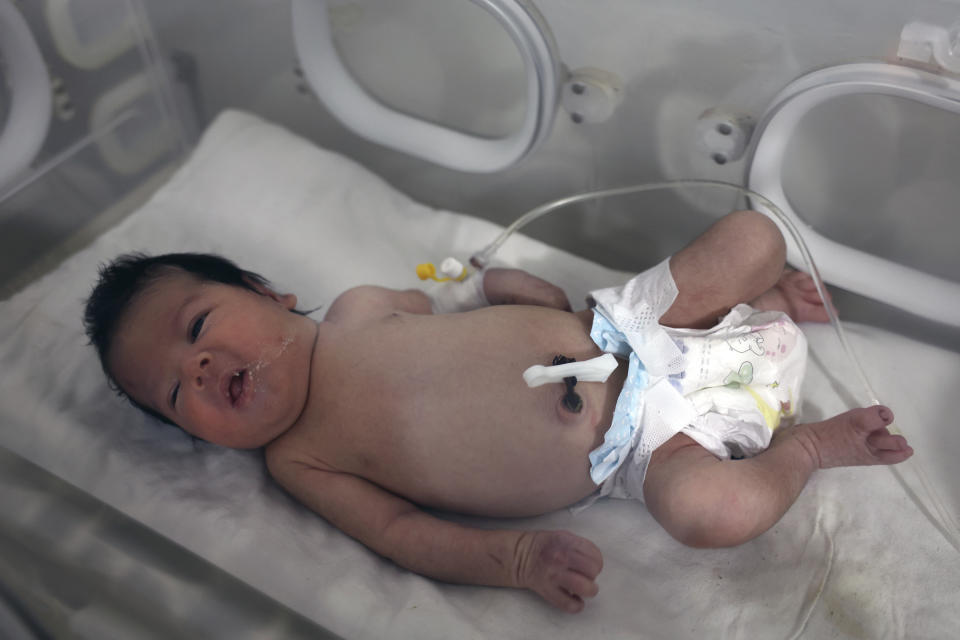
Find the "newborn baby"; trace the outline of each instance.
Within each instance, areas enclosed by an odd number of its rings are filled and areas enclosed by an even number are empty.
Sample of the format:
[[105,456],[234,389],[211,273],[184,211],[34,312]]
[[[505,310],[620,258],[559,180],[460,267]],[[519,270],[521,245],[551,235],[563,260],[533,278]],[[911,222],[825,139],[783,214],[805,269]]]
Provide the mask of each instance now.
[[[495,517],[532,516],[606,495],[637,498],[678,541],[696,547],[737,545],[765,532],[789,509],[814,469],[844,465],[893,464],[912,455],[904,439],[886,431],[893,414],[885,407],[859,408],[819,423],[780,427],[794,412],[806,343],[792,321],[824,321],[826,313],[806,274],[784,270],[784,242],[774,224],[756,212],[737,212],[722,219],[685,249],[622,288],[594,292],[598,309],[572,313],[561,290],[520,270],[490,269],[479,284],[489,307],[436,315],[431,299],[420,290],[396,291],[368,285],[341,293],[319,323],[295,311],[296,296],[274,292],[263,279],[219,257],[190,254],[122,257],[106,268],[88,302],[85,323],[108,377],[139,407],[197,437],[232,448],[264,448],[268,470],[281,486],[339,529],[405,568],[444,581],[531,589],[564,611],[579,611],[595,594],[603,556],[591,542],[568,532],[470,528],[429,515],[418,507]],[[569,381],[530,388],[521,376],[531,365],[591,361],[606,350],[617,354],[617,365],[604,382]]]

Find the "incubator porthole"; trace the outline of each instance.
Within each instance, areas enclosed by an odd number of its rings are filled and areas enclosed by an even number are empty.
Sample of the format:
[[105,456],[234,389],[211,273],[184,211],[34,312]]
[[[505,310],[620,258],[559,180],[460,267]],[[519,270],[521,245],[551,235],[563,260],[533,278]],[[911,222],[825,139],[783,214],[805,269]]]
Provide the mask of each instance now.
[[[549,134],[555,117],[564,73],[551,31],[533,3],[499,0],[475,0],[471,3],[435,3],[433,11],[418,13],[417,22],[408,24],[414,34],[424,34],[424,27],[437,26],[426,31],[431,37],[397,37],[393,28],[405,12],[388,13],[388,22],[376,23],[377,14],[371,14],[370,28],[355,31],[335,44],[325,0],[292,0],[293,39],[306,80],[328,111],[354,133],[374,142],[456,170],[485,173],[502,170],[530,154]],[[470,37],[455,43],[448,54],[470,62],[477,72],[468,75],[448,74],[432,47],[443,46],[448,29],[438,22],[438,7],[470,6]],[[468,94],[483,100],[505,96],[499,117],[476,118],[476,100],[462,101]],[[402,77],[385,68],[381,60],[395,57],[399,47],[417,60]],[[517,76],[516,92],[489,91],[486,86],[501,87],[506,76],[498,69],[516,67],[519,60],[523,70],[522,80]],[[344,56],[349,49],[364,44],[385,49],[379,58],[368,55]],[[476,38],[477,18],[490,29],[483,39]],[[347,68],[343,57],[357,64],[366,59],[365,68]],[[453,95],[461,96],[462,109],[446,98]],[[423,87],[415,91],[410,82],[423,77]],[[378,85],[391,99],[379,99],[375,94]],[[389,12],[395,3],[378,3]],[[458,90],[451,88],[450,82],[463,82]],[[489,40],[498,38],[502,46]]]
[[44,58],[27,23],[14,4],[7,0],[0,0],[0,84],[4,85],[0,96],[4,104],[0,108],[0,188],[27,171],[45,141],[50,122],[52,103],[49,78]]
[[135,17],[129,12],[123,10],[125,4],[119,0],[100,0],[95,20],[89,19],[81,6],[90,3],[77,0],[46,0],[44,10],[53,44],[63,59],[78,68],[90,70],[101,68],[119,57],[136,45],[138,31]]

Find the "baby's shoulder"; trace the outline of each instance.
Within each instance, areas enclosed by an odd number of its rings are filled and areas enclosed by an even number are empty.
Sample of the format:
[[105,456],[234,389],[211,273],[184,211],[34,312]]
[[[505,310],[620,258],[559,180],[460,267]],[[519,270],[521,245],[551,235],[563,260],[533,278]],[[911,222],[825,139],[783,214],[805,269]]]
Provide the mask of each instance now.
[[430,313],[430,302],[426,295],[418,290],[401,291],[373,285],[364,285],[352,288],[340,294],[331,305],[324,319],[333,322],[354,322],[381,318],[397,311],[413,313]]
[[275,440],[264,448],[264,459],[268,471],[273,477],[282,483],[283,479],[296,475],[298,471],[311,470],[334,471],[335,469],[311,453],[309,446],[305,446],[305,441],[295,433],[288,433]]

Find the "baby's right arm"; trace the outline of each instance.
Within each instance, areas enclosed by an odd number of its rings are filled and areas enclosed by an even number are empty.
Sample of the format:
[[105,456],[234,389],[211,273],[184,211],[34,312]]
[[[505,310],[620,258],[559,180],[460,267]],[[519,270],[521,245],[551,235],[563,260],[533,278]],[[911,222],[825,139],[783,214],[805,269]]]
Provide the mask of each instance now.
[[553,605],[570,612],[578,612],[584,607],[584,599],[594,597],[598,590],[595,579],[602,567],[602,558],[598,549],[587,540],[563,531],[482,530],[466,527],[428,515],[411,503],[357,476],[315,468],[299,462],[280,460],[268,452],[268,465],[274,478],[295,497],[338,528],[377,553],[414,572],[445,582],[526,588],[536,592]]

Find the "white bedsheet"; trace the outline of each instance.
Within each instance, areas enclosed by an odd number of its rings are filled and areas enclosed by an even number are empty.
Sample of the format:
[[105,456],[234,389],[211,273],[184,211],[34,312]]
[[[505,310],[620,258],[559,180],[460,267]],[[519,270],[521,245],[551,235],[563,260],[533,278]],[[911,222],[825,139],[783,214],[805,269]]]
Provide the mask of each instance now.
[[[142,209],[50,274],[2,305],[0,315],[0,407],[3,423],[0,443],[168,537],[337,634],[352,638],[668,638],[735,637],[954,638],[960,621],[960,556],[921,514],[886,468],[846,469],[818,473],[784,519],[759,539],[732,550],[696,551],[672,542],[639,504],[604,500],[575,516],[565,510],[510,526],[566,528],[593,540],[606,556],[599,596],[577,617],[557,612],[531,594],[520,591],[440,584],[400,569],[363,548],[290,499],[266,477],[260,454],[194,443],[178,430],[153,422],[110,394],[81,329],[82,302],[93,283],[97,264],[125,251],[217,251],[270,278],[279,289],[297,292],[304,308],[329,303],[341,290],[360,283],[415,287],[414,265],[450,255],[465,257],[496,234],[495,224],[418,205],[353,162],[321,150],[285,131],[246,114],[227,112],[216,120],[187,164]],[[851,327],[851,341],[864,359],[883,400],[893,407],[954,518],[960,511],[959,475],[949,467],[960,457],[960,437],[951,407],[960,382],[959,356],[868,327]],[[499,257],[563,285],[576,305],[589,289],[622,281],[627,277],[523,237],[509,241]],[[812,327],[809,336],[816,355],[809,369],[803,417],[814,419],[843,410],[855,391],[824,327]],[[483,526],[497,526],[495,520],[469,519]]]

